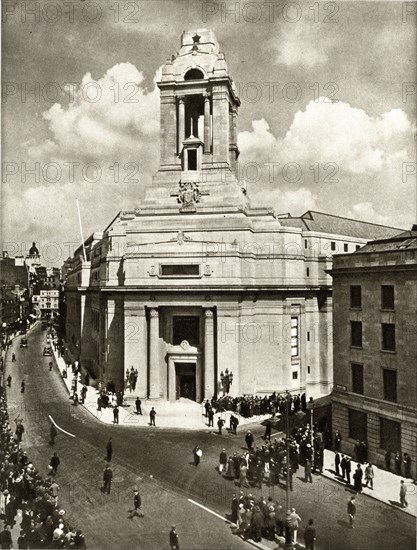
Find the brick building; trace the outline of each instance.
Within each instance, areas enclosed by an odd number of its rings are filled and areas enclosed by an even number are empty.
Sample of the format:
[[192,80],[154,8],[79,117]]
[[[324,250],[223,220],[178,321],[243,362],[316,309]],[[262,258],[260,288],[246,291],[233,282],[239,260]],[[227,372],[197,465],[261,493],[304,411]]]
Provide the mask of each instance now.
[[343,439],[343,451],[352,454],[356,440],[366,441],[368,448],[368,458],[377,465],[384,466],[387,452],[391,452],[391,461],[396,451],[406,452],[413,458],[412,471],[416,476],[417,406],[417,226],[411,231],[405,231],[392,238],[371,242],[353,254],[335,255],[331,272],[333,279],[333,315],[334,333],[333,356],[334,387],[332,395],[332,428],[341,432]]

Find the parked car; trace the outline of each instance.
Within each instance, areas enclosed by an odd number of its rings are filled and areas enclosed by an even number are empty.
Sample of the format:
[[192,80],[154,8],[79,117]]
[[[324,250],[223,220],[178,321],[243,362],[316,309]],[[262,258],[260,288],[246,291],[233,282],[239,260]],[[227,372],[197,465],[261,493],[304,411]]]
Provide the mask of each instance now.
[[26,338],[22,338],[20,342],[20,348],[27,348],[28,346],[28,340]]
[[52,356],[52,348],[49,346],[45,346],[43,351],[43,355],[46,356]]

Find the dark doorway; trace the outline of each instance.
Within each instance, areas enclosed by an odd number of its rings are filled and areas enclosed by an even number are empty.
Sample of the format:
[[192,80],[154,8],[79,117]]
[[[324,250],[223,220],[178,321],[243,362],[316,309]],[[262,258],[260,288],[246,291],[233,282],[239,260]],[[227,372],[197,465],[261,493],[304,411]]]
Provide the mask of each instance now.
[[200,320],[198,316],[173,316],[173,345],[180,345],[182,341],[186,340],[192,346],[198,346],[200,338],[200,331],[199,322]]
[[195,401],[196,401],[196,363],[175,363],[176,373],[176,398],[178,399],[182,397]]

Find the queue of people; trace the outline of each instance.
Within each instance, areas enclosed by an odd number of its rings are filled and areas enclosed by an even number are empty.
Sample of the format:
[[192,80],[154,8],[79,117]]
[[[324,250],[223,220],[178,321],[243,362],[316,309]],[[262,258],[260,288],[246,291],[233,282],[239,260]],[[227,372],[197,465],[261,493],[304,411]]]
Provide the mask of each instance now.
[[[236,412],[243,417],[248,418],[256,416],[269,414],[273,416],[278,413],[285,414],[287,405],[287,393],[279,394],[275,392],[270,395],[261,397],[257,396],[244,395],[239,397],[233,397],[226,395],[211,399],[210,405],[212,409],[219,413],[226,411],[231,411]],[[300,411],[306,412],[307,409],[305,393],[290,396],[289,409],[290,415]]]
[[[85,548],[85,541],[81,530],[73,530],[65,516],[65,511],[59,508],[59,486],[52,476],[47,479],[43,479],[29,460],[27,453],[20,448],[16,437],[10,429],[4,388],[0,389],[0,516],[3,520],[3,528],[0,534],[0,548],[38,549],[43,548]],[[13,542],[11,529],[15,526],[18,509],[21,510],[20,536]]]

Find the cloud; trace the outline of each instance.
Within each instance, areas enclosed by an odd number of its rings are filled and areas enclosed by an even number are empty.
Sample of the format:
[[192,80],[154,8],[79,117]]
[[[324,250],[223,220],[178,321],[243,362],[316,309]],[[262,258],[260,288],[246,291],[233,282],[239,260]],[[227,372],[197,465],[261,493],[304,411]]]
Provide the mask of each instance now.
[[352,207],[346,215],[348,217],[360,220],[372,220],[373,223],[377,223],[383,225],[391,225],[391,217],[386,215],[381,214],[376,211],[373,204],[370,202],[363,202],[352,205]]
[[42,115],[53,138],[40,143],[22,143],[31,157],[48,156],[52,154],[57,158],[77,160],[120,158],[129,158],[133,160],[140,151],[149,146],[149,139],[157,137],[159,130],[159,92],[156,86],[150,93],[142,87],[143,73],[130,63],[119,63],[110,68],[103,77],[96,80],[89,73],[85,74],[80,85],[74,91],[70,103],[66,106],[56,103]]
[[271,132],[268,123],[263,119],[252,122],[252,131],[239,134],[239,144],[243,156],[259,156],[284,163],[295,162],[307,167],[315,163],[336,163],[340,171],[355,174],[377,173],[407,159],[409,149],[413,140],[413,128],[405,112],[400,109],[393,109],[377,117],[370,116],[363,110],[341,101],[334,103],[321,96],[318,101],[310,101],[304,111],[297,112],[283,140],[277,140]]

